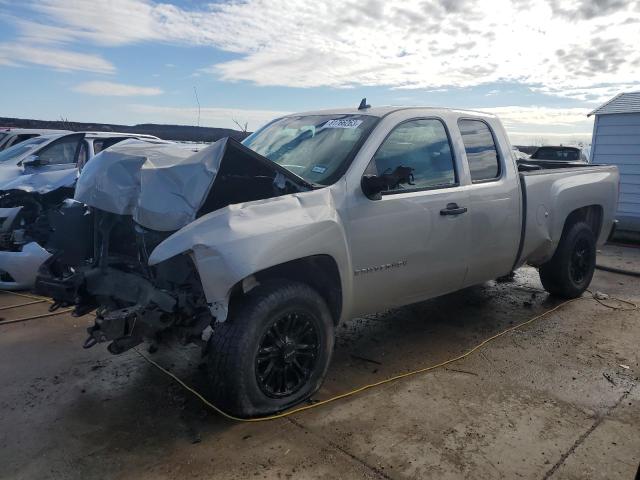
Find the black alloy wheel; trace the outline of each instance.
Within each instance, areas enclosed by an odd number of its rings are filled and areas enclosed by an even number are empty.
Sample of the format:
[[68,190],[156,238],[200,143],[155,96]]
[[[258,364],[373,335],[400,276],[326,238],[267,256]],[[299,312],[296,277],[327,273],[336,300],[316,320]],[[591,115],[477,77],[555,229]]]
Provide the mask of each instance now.
[[295,393],[303,387],[309,379],[316,366],[319,348],[319,336],[315,325],[305,312],[290,312],[275,320],[265,334],[260,342],[256,361],[255,370],[258,384],[261,390],[267,395],[274,398],[286,397]]

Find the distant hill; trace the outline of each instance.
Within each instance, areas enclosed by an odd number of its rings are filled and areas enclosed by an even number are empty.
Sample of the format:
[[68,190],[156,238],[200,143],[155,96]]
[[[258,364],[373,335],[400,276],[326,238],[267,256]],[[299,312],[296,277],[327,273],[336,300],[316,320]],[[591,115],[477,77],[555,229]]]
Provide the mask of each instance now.
[[92,131],[115,132],[146,134],[154,135],[162,139],[179,141],[212,142],[227,136],[241,140],[251,133],[231,129],[177,125],[150,124],[126,125],[73,122],[61,120],[55,121],[11,118],[0,117],[0,127],[35,128],[58,129],[77,131]]

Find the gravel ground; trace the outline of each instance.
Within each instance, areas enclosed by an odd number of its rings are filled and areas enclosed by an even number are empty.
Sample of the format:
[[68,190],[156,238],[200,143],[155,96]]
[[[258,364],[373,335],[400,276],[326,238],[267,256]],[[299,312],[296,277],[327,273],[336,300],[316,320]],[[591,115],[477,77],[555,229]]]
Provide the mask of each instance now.
[[[571,479],[602,478],[633,479],[640,462],[640,313],[609,299],[619,310],[607,308],[589,298],[571,303],[530,326],[505,335],[464,360],[434,372],[411,377],[314,410],[273,422],[250,424],[225,421],[132,352],[112,357],[101,344],[87,351],[81,348],[90,316],[77,319],[64,315],[0,326],[0,478],[16,479],[105,478],[165,479],[184,478],[242,479],[247,478],[439,478],[554,478]],[[315,398],[321,399],[389,376],[439,362],[467,350],[485,338],[561,303],[542,292],[535,269],[523,268],[511,282],[490,282],[430,301],[363,318],[357,318],[339,326],[336,353],[326,383]],[[160,349],[153,357],[206,395],[206,378],[196,348]],[[640,303],[640,279],[597,270],[591,289]],[[601,253],[599,263],[640,271],[640,248],[606,247]],[[4,321],[46,312],[45,303],[0,311]],[[10,294],[0,294],[0,308],[28,301]]]

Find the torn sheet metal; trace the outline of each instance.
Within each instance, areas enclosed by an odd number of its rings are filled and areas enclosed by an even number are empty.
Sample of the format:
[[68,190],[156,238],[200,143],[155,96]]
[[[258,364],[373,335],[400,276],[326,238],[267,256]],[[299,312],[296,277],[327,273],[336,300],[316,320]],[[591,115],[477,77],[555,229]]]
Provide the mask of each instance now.
[[195,220],[211,189],[223,162],[230,162],[241,165],[266,167],[292,182],[311,188],[306,182],[294,174],[250,150],[231,138],[225,138],[196,153],[170,146],[145,144],[116,146],[96,156],[84,169],[77,184],[75,199],[88,205],[110,212],[123,215],[132,215],[137,224],[156,231],[175,231]]
[[218,322],[226,319],[227,296],[232,286],[249,275],[281,263],[314,255],[330,255],[337,263],[343,282],[350,281],[349,271],[350,265],[343,222],[336,208],[336,198],[343,190],[337,186],[287,195],[269,199],[231,205],[203,216],[166,239],[154,249],[149,258],[149,264],[155,265],[183,252],[191,252],[199,274],[205,296],[212,306],[211,310]]

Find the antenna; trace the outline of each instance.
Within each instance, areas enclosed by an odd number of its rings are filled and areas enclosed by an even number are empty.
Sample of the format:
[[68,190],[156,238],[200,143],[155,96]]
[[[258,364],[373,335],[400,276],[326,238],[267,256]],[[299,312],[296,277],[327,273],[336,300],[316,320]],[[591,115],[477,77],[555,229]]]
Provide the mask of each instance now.
[[199,100],[196,87],[194,85],[193,87],[194,93],[197,104],[197,126],[199,127],[200,125],[201,109]]
[[364,110],[372,107],[368,104],[367,103],[366,97],[362,99],[358,108],[358,110]]

